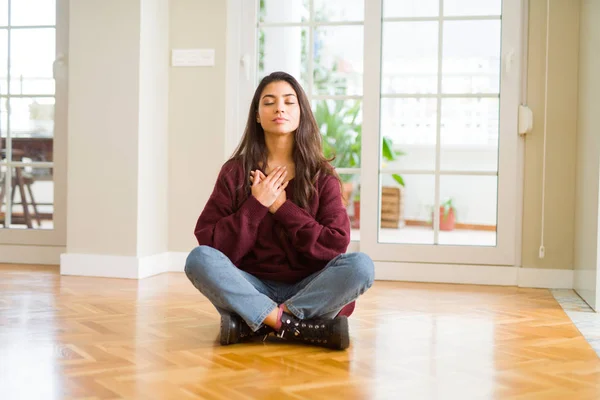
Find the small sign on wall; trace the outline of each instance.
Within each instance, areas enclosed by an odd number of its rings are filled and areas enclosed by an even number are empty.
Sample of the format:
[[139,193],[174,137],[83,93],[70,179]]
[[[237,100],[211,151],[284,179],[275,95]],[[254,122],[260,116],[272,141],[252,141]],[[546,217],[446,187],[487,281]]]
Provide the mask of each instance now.
[[172,56],[171,65],[179,67],[211,66],[215,66],[215,49],[172,49]]

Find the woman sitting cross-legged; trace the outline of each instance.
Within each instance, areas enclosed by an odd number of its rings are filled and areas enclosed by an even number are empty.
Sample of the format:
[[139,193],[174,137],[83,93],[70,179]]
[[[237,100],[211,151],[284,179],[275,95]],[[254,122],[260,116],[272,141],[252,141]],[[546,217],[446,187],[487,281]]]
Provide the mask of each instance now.
[[349,346],[348,317],[354,308],[354,301],[373,285],[374,269],[372,260],[363,253],[346,253],[350,240],[350,221],[343,203],[340,178],[322,153],[321,136],[307,97],[298,82],[288,74],[276,71],[261,81],[253,97],[243,138],[234,155],[222,167],[211,195],[196,224],[194,233],[199,244],[186,259],[185,272],[196,288],[209,299],[221,314],[220,341],[222,345],[237,343],[243,338],[274,333],[281,338],[343,350]]

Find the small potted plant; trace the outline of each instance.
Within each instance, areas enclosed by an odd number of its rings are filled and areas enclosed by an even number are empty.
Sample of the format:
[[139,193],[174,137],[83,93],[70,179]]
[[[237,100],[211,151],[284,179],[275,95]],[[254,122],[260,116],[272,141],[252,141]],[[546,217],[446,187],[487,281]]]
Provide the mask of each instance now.
[[360,229],[360,189],[355,192],[356,193],[353,198],[353,210],[354,214],[351,223],[351,227],[354,229]]
[[450,231],[454,230],[455,226],[456,214],[456,210],[453,204],[453,200],[454,199],[450,198],[440,204],[439,213],[439,229],[442,231]]

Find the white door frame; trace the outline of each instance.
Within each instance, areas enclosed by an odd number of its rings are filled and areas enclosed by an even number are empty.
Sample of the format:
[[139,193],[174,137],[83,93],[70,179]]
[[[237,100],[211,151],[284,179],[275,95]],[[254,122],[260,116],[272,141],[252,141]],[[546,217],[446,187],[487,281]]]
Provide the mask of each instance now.
[[[502,20],[510,29],[502,28],[501,80],[498,185],[497,243],[496,247],[411,244],[391,244],[378,242],[378,222],[380,218],[379,200],[380,186],[379,132],[380,128],[380,89],[381,46],[365,46],[364,110],[361,184],[363,188],[361,198],[361,238],[360,248],[379,261],[385,261],[415,263],[430,263],[514,266],[518,262],[515,239],[520,226],[518,215],[520,200],[518,186],[522,185],[522,175],[518,168],[521,163],[516,158],[520,155],[519,147],[521,139],[518,134],[518,106],[520,101],[521,79],[521,0],[503,0]],[[367,1],[365,11],[365,43],[381,43],[381,1]],[[436,167],[436,175],[439,179],[440,168],[439,157]],[[436,190],[436,204],[439,204],[439,190]],[[438,137],[437,145],[439,153],[440,142]],[[441,44],[442,31],[439,35]]]

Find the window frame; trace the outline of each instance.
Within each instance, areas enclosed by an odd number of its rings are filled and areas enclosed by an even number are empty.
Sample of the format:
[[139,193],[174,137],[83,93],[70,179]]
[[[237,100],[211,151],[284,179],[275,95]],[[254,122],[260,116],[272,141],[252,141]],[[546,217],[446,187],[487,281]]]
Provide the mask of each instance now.
[[[67,98],[68,88],[67,82],[69,6],[69,0],[56,0],[56,20],[54,25],[10,26],[10,2],[16,0],[9,0],[8,26],[0,26],[0,28],[8,31],[7,62],[7,67],[10,67],[10,31],[18,29],[39,28],[55,28],[55,60],[52,65],[55,84],[55,90],[54,95],[42,94],[33,94],[15,95],[10,93],[10,85],[7,89],[6,95],[0,95],[1,99],[20,98],[33,98],[37,97],[54,98],[55,102],[54,112],[53,161],[49,162],[2,162],[3,167],[7,165],[10,179],[6,179],[5,193],[8,194],[9,182],[12,178],[12,167],[26,166],[36,168],[53,168],[52,176],[54,187],[53,212],[53,229],[26,229],[4,228],[4,222],[0,228],[0,245],[53,246],[66,246],[66,178],[67,127],[68,119],[67,110],[68,102]],[[11,150],[11,139],[7,133],[6,142],[7,158],[10,158]],[[7,119],[7,127],[10,132],[10,119]],[[10,197],[7,197],[7,205],[10,205]],[[11,216],[7,214],[5,218],[9,221]],[[10,115],[10,109],[7,109],[7,115]]]

